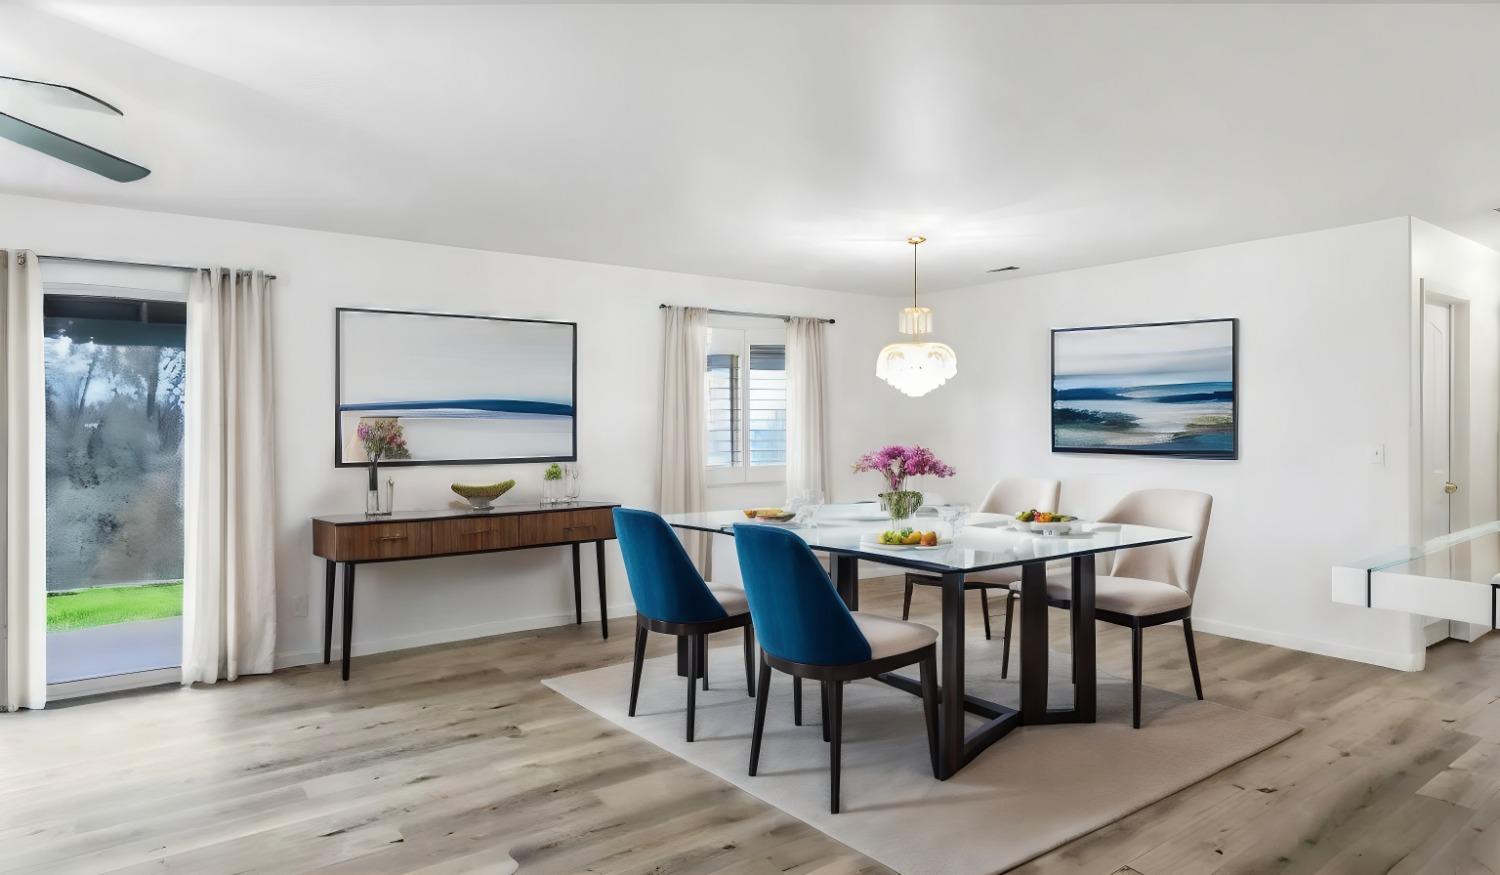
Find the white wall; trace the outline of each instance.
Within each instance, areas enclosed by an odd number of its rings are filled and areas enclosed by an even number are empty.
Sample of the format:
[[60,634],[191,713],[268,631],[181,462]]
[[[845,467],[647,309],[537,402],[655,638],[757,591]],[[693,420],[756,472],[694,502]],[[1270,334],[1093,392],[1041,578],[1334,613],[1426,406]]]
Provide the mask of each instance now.
[[[1407,669],[1420,667],[1421,651],[1410,616],[1330,603],[1330,566],[1406,543],[1408,518],[1409,267],[1408,220],[1400,219],[991,284],[932,296],[940,338],[958,351],[961,372],[950,385],[912,405],[928,421],[922,438],[960,470],[958,481],[941,489],[977,502],[989,483],[1004,475],[1046,474],[1063,480],[1063,510],[1085,516],[1096,515],[1129,490],[1152,487],[1196,489],[1214,494],[1215,504],[1194,617],[1196,629]],[[1192,319],[1239,317],[1240,460],[1202,461],[1052,454],[1049,440],[1049,328]],[[1385,446],[1385,464],[1367,462],[1367,450]]]
[[[268,226],[0,195],[0,245],[45,253],[185,264],[263,268],[278,275],[275,310],[277,402],[279,663],[294,664],[321,658],[322,563],[311,555],[310,515],[363,509],[362,472],[332,467],[333,343],[335,306],[400,308],[578,321],[579,325],[579,455],[585,496],[645,507],[653,502],[658,424],[661,316],[656,305],[667,303],[834,317],[828,332],[835,496],[866,495],[869,484],[856,482],[844,463],[872,444],[904,436],[876,399],[890,401],[894,393],[873,379],[873,360],[889,329],[895,304],[857,295]],[[566,548],[361,567],[355,624],[356,654],[572,621],[571,574]],[[516,498],[533,501],[540,493],[541,465],[406,468],[396,471],[398,508],[445,507],[450,482],[517,478]],[[609,546],[609,573],[615,635],[628,632],[629,597],[617,550]],[[716,506],[779,503],[785,488],[769,485],[760,490],[730,489],[709,498]],[[592,557],[585,551],[585,615],[596,615]]]

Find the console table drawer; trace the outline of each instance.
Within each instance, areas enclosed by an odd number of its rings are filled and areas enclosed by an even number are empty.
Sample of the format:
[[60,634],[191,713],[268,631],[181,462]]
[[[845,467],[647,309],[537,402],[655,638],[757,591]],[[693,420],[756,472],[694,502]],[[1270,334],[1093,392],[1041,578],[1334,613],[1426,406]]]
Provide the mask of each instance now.
[[427,556],[432,554],[432,524],[426,522],[406,523],[371,524],[338,528],[336,552],[341,561],[362,561]]
[[529,514],[520,518],[520,537],[522,542],[528,545],[567,543],[614,538],[612,512],[606,508],[574,511],[557,511],[540,514]]
[[432,544],[434,554],[445,554],[508,549],[519,545],[517,519],[513,516],[476,516],[469,519],[447,520],[433,523]]

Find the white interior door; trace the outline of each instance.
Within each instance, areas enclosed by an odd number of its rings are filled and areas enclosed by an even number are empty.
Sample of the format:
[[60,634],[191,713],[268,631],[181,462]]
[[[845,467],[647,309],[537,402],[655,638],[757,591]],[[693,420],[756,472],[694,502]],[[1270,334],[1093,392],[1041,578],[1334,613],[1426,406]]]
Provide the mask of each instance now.
[[[1449,534],[1452,524],[1452,497],[1451,474],[1452,461],[1453,379],[1453,316],[1451,306],[1429,302],[1424,307],[1422,380],[1422,540]],[[1426,625],[1427,641],[1431,643],[1450,637],[1449,621],[1437,620]]]
[[1422,397],[1422,415],[1423,505],[1422,536],[1424,540],[1451,532],[1451,490],[1452,366],[1452,311],[1448,305],[1426,303],[1424,322]]

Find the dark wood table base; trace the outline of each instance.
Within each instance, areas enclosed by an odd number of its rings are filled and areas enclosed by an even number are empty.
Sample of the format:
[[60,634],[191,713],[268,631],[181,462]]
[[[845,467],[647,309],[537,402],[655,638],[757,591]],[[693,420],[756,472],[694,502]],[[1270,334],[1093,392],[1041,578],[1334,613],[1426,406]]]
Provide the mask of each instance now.
[[[1019,726],[1095,722],[1097,709],[1096,646],[1094,617],[1095,556],[1071,557],[1072,586],[1071,613],[1075,692],[1071,708],[1048,707],[1049,653],[1045,559],[1022,566],[1021,630],[1021,708],[1013,708],[970,694],[949,698],[944,691],[964,688],[965,588],[962,572],[942,575],[943,621],[939,643],[940,682],[939,699],[939,776],[946,781],[984,750]],[[834,583],[849,609],[859,610],[858,557],[835,553]],[[919,679],[891,672],[878,675],[875,679],[918,697],[922,693]],[[690,662],[686,647],[678,643],[678,675],[688,677]],[[983,724],[965,733],[965,713],[986,718]]]
[[[1072,557],[1072,615],[1075,697],[1071,708],[1048,708],[1049,652],[1046,588],[1046,561],[1022,565],[1021,632],[1021,708],[1011,708],[974,695],[946,696],[946,690],[964,688],[965,590],[963,573],[942,575],[943,613],[944,621],[939,644],[941,672],[939,719],[940,777],[946,781],[981,752],[1019,726],[1095,722],[1097,694],[1094,618],[1095,557],[1089,556]],[[917,679],[888,673],[877,679],[913,695],[922,694]],[[965,713],[985,717],[985,723],[965,733]],[[840,563],[858,561],[841,555]]]

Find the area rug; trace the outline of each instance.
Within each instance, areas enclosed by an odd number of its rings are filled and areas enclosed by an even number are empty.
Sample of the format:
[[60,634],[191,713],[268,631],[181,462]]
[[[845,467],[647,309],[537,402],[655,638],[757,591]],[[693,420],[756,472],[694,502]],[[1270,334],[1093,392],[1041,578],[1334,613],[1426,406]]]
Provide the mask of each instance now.
[[[653,658],[645,664],[637,717],[626,716],[631,666],[627,663],[543,681],[548,687],[655,745],[727,781],[873,859],[905,875],[964,875],[1001,872],[1126,816],[1284,740],[1300,730],[1292,724],[1149,687],[1144,692],[1143,729],[1130,727],[1130,685],[1117,677],[1099,675],[1097,724],[1025,727],[1000,740],[946,783],[931,776],[919,698],[869,680],[846,687],[841,814],[828,813],[828,747],[822,742],[817,685],[805,687],[803,727],[792,725],[792,679],[774,671],[758,777],[746,776],[754,703],[746,694],[742,651],[735,645],[710,649],[710,691],[698,693],[696,742],[684,742],[685,681],[675,674],[675,656]],[[969,642],[968,691],[1014,707],[1019,699],[1015,679],[1000,681],[997,651],[991,642]],[[1066,655],[1053,654],[1050,705],[1066,705],[1071,695]]]

